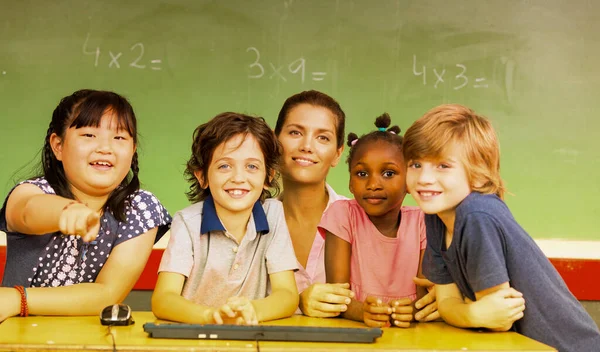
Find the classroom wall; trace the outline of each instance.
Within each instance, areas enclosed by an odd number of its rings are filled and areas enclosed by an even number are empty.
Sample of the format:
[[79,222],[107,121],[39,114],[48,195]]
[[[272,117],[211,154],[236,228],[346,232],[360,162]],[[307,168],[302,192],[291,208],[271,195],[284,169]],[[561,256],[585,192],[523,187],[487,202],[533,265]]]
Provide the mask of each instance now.
[[[582,292],[585,306],[598,322],[597,274],[600,204],[600,187],[596,176],[600,170],[600,146],[597,96],[600,89],[600,35],[600,1],[530,0],[440,2],[433,0],[332,1],[310,0],[219,1],[187,0],[128,2],[113,0],[18,1],[0,0],[0,138],[6,148],[0,155],[0,199],[4,199],[16,182],[33,174],[52,111],[61,98],[80,88],[108,89],[123,94],[131,101],[139,118],[141,179],[144,187],[155,193],[172,213],[188,205],[184,192],[188,189],[181,173],[189,153],[193,128],[220,112],[231,110],[262,116],[273,125],[282,102],[291,94],[308,89],[318,89],[337,98],[348,115],[347,132],[365,133],[373,129],[373,118],[386,111],[403,130],[426,111],[437,104],[452,102],[468,105],[492,120],[501,141],[502,175],[510,192],[506,200],[518,221],[537,240],[558,241],[549,257],[566,259],[556,263]],[[338,192],[349,196],[347,167],[342,163],[331,171],[328,180]],[[134,291],[127,302],[149,308],[148,291]]]
[[[502,148],[502,175],[510,192],[506,200],[518,220],[536,239],[599,240],[600,188],[594,176],[600,169],[600,147],[597,96],[600,86],[600,35],[600,1],[531,0],[480,1],[390,0],[373,1],[271,0],[260,1],[148,0],[143,2],[110,0],[20,1],[0,0],[0,139],[11,151],[0,154],[0,199],[6,195],[16,181],[32,175],[53,109],[61,98],[80,88],[110,89],[129,97],[139,117],[141,182],[157,195],[172,214],[188,204],[184,194],[188,187],[181,173],[189,154],[193,129],[218,113],[231,110],[263,116],[272,125],[286,96],[309,88],[324,91],[338,99],[348,115],[347,130],[361,134],[373,130],[374,117],[387,111],[404,130],[428,109],[445,102],[462,103],[489,117],[497,128]],[[341,194],[349,195],[347,166],[340,162],[327,179]]]

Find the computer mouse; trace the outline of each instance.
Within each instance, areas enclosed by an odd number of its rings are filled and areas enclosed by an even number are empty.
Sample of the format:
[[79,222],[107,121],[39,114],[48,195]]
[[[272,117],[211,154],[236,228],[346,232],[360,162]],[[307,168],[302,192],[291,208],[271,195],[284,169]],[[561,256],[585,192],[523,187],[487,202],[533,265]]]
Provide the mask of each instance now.
[[132,317],[131,310],[130,306],[123,304],[114,304],[104,308],[100,314],[100,320],[102,325],[124,326],[134,324]]

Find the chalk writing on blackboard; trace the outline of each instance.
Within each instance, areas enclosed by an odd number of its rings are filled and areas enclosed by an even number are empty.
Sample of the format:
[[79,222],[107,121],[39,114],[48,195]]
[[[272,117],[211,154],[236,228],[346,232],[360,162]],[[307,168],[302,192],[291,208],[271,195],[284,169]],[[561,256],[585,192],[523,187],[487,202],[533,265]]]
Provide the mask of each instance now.
[[[287,64],[287,68],[285,65],[280,65],[276,66],[273,62],[268,62],[268,73],[261,61],[260,51],[254,47],[247,47],[246,52],[254,53],[254,61],[248,65],[249,69],[248,78],[255,79],[259,79],[265,77],[269,79],[275,79],[287,82],[288,80],[288,73],[292,75],[299,75],[302,84],[306,79],[306,59],[301,57]],[[313,81],[323,81],[327,73],[323,71],[311,71],[310,76]]]
[[[445,67],[440,70],[437,68],[432,68],[435,80],[433,87],[437,89],[440,83],[445,83],[445,80],[448,79],[454,90],[458,90],[468,86],[470,81],[467,75],[467,68],[464,64],[456,63],[454,68],[448,70],[449,78],[446,75],[447,71]],[[418,68],[417,65],[417,56],[413,54],[413,74],[416,76],[422,76],[423,85],[427,85],[427,66],[423,65]],[[475,77],[472,86],[474,88],[488,88],[485,77]]]
[[512,102],[512,98],[514,85],[514,77],[516,69],[516,60],[504,56],[499,58],[494,61],[494,65],[493,72],[494,82],[502,82],[505,90],[506,98],[509,102]]
[[94,56],[94,67],[98,67],[100,64],[104,65],[101,59],[108,62],[106,67],[116,69],[120,69],[122,65],[138,69],[144,69],[148,68],[156,71],[161,69],[162,59],[152,59],[148,62],[145,58],[145,48],[143,43],[139,42],[132,45],[129,49],[125,58],[122,58],[124,52],[108,50],[108,55],[103,55],[103,54],[99,46],[92,49],[88,47],[89,45],[90,33],[88,33],[82,47],[82,51],[84,55],[90,55]]
[[570,148],[561,148],[553,150],[553,153],[557,154],[562,157],[562,161],[566,163],[575,164],[580,153],[578,150]]

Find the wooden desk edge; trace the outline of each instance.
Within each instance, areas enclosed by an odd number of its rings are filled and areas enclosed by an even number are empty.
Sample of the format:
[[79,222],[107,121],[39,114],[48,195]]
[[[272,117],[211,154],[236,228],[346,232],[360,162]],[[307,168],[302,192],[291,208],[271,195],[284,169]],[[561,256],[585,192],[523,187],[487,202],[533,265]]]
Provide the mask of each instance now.
[[[498,351],[517,350],[523,352],[547,352],[555,350],[548,346],[513,332],[505,333],[489,333],[466,329],[458,329],[441,322],[432,323],[416,323],[410,329],[385,328],[383,336],[377,339],[375,343],[332,343],[259,341],[259,347],[262,352],[286,350],[292,352],[349,351],[353,352],[372,351],[430,351],[434,350],[455,351]],[[76,317],[34,317],[25,318],[13,317],[0,324],[0,351],[30,351],[39,350],[56,351],[60,350],[71,351],[82,350],[109,351],[113,350],[112,340],[96,316]],[[151,312],[138,312],[133,313],[135,325],[112,328],[115,338],[117,351],[195,351],[241,351],[250,352],[258,350],[255,341],[231,340],[175,339],[149,338],[142,328],[145,323],[158,321]],[[326,327],[365,327],[361,323],[339,319],[324,319],[294,316],[290,318],[265,323],[265,325],[319,326]]]

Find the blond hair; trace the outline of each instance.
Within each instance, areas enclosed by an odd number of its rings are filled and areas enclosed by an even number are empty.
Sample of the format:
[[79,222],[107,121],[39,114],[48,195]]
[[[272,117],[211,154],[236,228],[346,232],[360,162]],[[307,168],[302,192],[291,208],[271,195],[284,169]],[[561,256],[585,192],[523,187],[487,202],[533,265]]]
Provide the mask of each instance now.
[[477,114],[472,110],[464,106],[456,104],[444,104],[432,109],[416,121],[406,132],[404,136],[403,149],[404,156],[406,161],[430,158],[440,158],[451,144],[455,143],[461,148],[463,155],[463,161],[469,184],[472,190],[485,194],[495,194],[503,199],[505,189],[500,174],[500,153],[498,140],[494,129],[488,119]]

